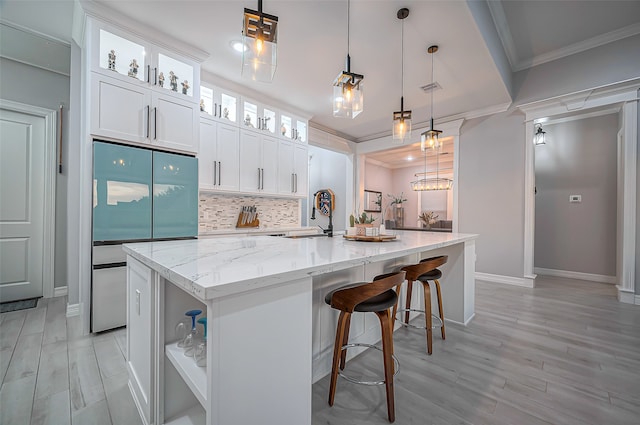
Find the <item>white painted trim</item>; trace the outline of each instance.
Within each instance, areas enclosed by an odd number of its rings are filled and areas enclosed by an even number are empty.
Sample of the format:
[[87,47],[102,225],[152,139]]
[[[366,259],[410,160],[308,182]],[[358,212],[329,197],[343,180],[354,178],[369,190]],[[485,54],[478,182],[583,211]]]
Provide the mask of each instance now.
[[44,208],[43,239],[42,291],[45,298],[51,298],[54,293],[54,276],[55,261],[54,257],[55,247],[55,214],[56,160],[55,156],[56,150],[56,122],[57,112],[53,110],[38,107],[3,99],[0,99],[0,109],[31,115],[43,118],[45,122],[45,156],[44,179],[45,177],[43,207]]
[[508,276],[485,273],[479,272],[475,272],[475,279],[478,280],[491,282],[516,286],[532,288],[534,287],[534,283],[532,279],[526,278],[520,278]]
[[598,110],[591,112],[554,119],[543,119],[535,120],[534,124],[542,123],[540,124],[550,125],[569,122],[579,120],[597,117],[607,115],[620,113],[622,108],[620,104],[614,107]]
[[567,278],[571,279],[584,280],[602,283],[615,284],[617,283],[616,276],[604,275],[562,270],[544,268],[534,267],[534,272],[540,275]]
[[[525,60],[519,60],[513,67],[513,71],[516,72],[559,59],[578,53],[582,52],[613,42],[635,35],[640,34],[640,23],[636,23],[631,25],[602,34],[547,53],[541,54]],[[495,2],[487,2],[490,4]]]
[[80,314],[80,304],[67,304],[66,315],[66,317],[70,317],[79,316]]
[[59,287],[54,287],[54,290],[53,297],[57,297],[66,296],[68,295],[68,286],[63,286]]
[[636,248],[636,214],[637,156],[638,134],[638,101],[624,103],[622,114],[623,118],[623,141],[624,145],[623,186],[622,250],[622,275],[618,277],[623,288],[631,292],[635,292]]
[[445,117],[441,120],[445,121],[461,119],[468,120],[496,114],[504,112],[508,110],[512,103],[511,101],[487,107],[465,112],[458,114]]
[[616,286],[617,290],[617,297],[618,301],[623,303],[630,304],[634,304],[637,296],[634,293],[624,289],[619,285]]
[[519,61],[517,52],[503,7],[501,2],[497,1],[488,1],[486,2],[495,25],[498,34],[511,67],[513,70]]
[[[449,323],[464,326],[468,326],[468,325],[474,318],[476,314],[475,311],[470,317],[463,322],[461,322],[449,319],[445,317],[445,323]],[[400,325],[398,328],[401,327]]]
[[635,295],[635,305],[640,305],[640,295]]

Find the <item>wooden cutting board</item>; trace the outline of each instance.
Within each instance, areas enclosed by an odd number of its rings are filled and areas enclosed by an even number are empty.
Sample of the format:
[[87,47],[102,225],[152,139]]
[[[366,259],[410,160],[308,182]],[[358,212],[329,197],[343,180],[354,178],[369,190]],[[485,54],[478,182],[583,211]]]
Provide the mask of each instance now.
[[360,241],[371,242],[382,242],[391,241],[396,239],[396,235],[389,235],[369,236],[347,235],[343,235],[344,238],[348,240]]

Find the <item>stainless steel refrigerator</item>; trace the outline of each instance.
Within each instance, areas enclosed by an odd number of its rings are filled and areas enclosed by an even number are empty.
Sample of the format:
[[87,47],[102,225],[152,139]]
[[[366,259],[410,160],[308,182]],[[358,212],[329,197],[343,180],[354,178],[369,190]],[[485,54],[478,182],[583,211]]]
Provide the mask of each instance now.
[[197,237],[198,215],[198,165],[196,157],[169,153],[111,143],[95,141],[93,147],[93,226],[91,330],[97,332],[126,325],[126,257],[120,245],[127,242],[192,238]]

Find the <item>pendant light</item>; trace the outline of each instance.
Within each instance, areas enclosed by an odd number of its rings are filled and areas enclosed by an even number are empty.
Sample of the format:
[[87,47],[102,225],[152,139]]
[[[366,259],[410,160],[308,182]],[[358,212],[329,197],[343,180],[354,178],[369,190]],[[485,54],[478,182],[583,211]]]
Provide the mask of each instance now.
[[258,10],[244,9],[243,29],[242,42],[244,46],[242,58],[242,76],[256,81],[267,82],[271,82],[274,76],[277,64],[277,35],[278,17],[273,15],[263,13],[262,8],[262,0],[258,0]]
[[363,111],[363,86],[362,81],[365,77],[360,74],[352,73],[350,66],[350,42],[349,38],[350,34],[350,0],[348,0],[347,23],[348,34],[347,39],[347,46],[346,69],[337,76],[333,83],[333,117],[349,118],[353,119]]
[[[430,129],[421,134],[421,149],[424,153],[424,172],[415,174],[416,177],[423,177],[411,183],[412,190],[417,191],[448,190],[451,189],[453,184],[453,180],[446,178],[440,178],[439,173],[439,158],[442,145],[439,139],[439,135],[443,132],[434,128],[433,109],[433,91],[435,87],[434,80],[434,61],[433,56],[438,50],[438,45],[432,45],[427,49],[428,53],[432,55],[431,70],[431,84],[432,88],[431,95],[431,108]],[[436,178],[428,178],[427,169],[427,160],[429,151],[435,152],[436,158]]]
[[409,16],[409,9],[405,8],[400,8],[397,13],[397,18],[401,20],[402,25],[401,42],[401,53],[402,57],[401,62],[401,94],[400,111],[393,112],[392,140],[399,141],[394,143],[402,144],[405,138],[410,138],[411,134],[411,111],[404,111],[404,100],[403,96],[404,90],[404,19]]

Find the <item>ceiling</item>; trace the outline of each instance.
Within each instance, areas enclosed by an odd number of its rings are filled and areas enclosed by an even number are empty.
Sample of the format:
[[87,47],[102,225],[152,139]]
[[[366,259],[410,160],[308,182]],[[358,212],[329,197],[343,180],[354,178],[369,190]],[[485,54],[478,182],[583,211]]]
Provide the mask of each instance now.
[[[172,37],[207,52],[210,56],[202,65],[203,70],[219,77],[244,86],[307,113],[313,125],[330,129],[355,141],[362,141],[390,134],[392,112],[399,109],[401,90],[401,24],[395,14],[400,7],[410,8],[410,14],[404,23],[404,89],[405,107],[413,110],[413,128],[425,125],[430,117],[430,96],[419,88],[430,82],[431,57],[425,51],[430,44],[438,44],[441,50],[434,55],[435,79],[442,88],[434,92],[434,115],[436,119],[455,116],[500,105],[508,105],[512,100],[468,3],[464,1],[351,0],[350,49],[352,71],[365,75],[365,109],[355,120],[333,118],[331,114],[332,81],[343,68],[347,51],[347,0],[263,0],[263,11],[279,16],[278,65],[274,81],[270,84],[251,82],[240,77],[241,56],[230,47],[230,42],[240,38],[243,7],[257,9],[257,0],[196,1],[184,0],[95,0],[150,27],[158,28]],[[552,1],[534,0],[508,1],[490,0],[487,4],[513,72],[640,32],[640,1],[579,0],[571,1]],[[71,40],[73,0],[0,0],[0,15],[2,19],[67,42]]]

